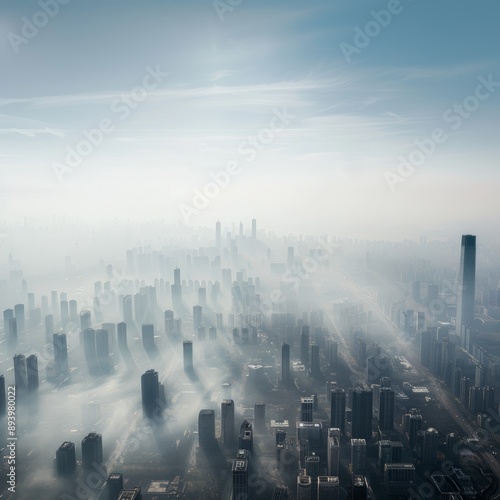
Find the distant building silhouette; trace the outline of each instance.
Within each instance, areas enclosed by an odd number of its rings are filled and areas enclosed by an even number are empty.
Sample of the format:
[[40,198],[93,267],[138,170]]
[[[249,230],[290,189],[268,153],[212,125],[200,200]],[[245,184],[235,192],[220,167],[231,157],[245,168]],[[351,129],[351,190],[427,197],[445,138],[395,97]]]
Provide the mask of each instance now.
[[456,332],[463,340],[465,337],[465,330],[467,327],[472,328],[474,320],[475,296],[476,251],[476,236],[468,235],[462,235],[461,250],[457,304]]
[[290,345],[286,343],[282,343],[281,359],[282,383],[284,387],[288,387],[290,384]]
[[192,341],[183,341],[183,366],[185,371],[188,372],[192,372],[194,367],[193,362],[193,345]]

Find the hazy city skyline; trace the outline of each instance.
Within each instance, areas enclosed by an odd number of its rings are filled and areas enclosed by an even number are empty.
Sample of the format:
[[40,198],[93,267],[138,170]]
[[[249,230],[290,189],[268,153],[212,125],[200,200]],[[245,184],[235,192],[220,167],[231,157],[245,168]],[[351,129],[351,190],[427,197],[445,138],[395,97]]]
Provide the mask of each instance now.
[[[494,163],[499,151],[495,124],[499,109],[498,41],[494,23],[500,7],[491,2],[477,6],[449,1],[431,5],[405,1],[379,1],[366,6],[349,3],[251,2],[147,2],[147,6],[133,2],[56,2],[47,15],[39,2],[3,2],[1,55],[6,76],[0,85],[1,221],[66,214],[89,220],[128,218],[142,222],[154,218],[207,226],[230,211],[237,219],[264,218],[269,228],[298,232],[369,231],[376,219],[379,232],[404,231],[409,220],[416,231],[436,231],[451,228],[462,234],[473,233],[494,223],[498,206],[498,171]],[[231,162],[235,167],[229,183],[196,214],[181,208],[193,205],[193,197],[212,180],[210,174],[224,171]],[[277,111],[290,117],[272,135],[264,131]],[[98,128],[104,119],[103,140],[94,135],[95,146],[85,148],[86,133]],[[87,156],[67,162],[69,150],[80,148]]]

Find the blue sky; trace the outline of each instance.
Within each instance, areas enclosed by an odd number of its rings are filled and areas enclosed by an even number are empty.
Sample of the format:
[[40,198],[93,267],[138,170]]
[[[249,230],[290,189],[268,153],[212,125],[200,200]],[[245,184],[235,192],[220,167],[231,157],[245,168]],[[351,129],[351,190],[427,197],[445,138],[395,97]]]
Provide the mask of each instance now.
[[[26,20],[43,19],[41,2],[8,0],[0,8],[0,166],[2,174],[0,220],[10,221],[22,216],[77,215],[85,219],[129,217],[139,220],[161,217],[209,226],[216,219],[259,217],[276,229],[335,232],[378,227],[389,232],[412,223],[417,230],[433,230],[454,225],[464,231],[473,231],[477,224],[489,224],[498,212],[498,127],[500,88],[494,87],[469,115],[457,121],[453,106],[474,95],[481,78],[500,83],[498,22],[500,6],[495,0],[476,2],[396,0],[365,3],[350,1],[243,1],[226,9],[222,21],[212,1],[69,0],[25,43],[20,41]],[[111,122],[113,130],[77,167],[58,177],[54,165],[65,165],[67,148],[76,148],[84,138],[83,131],[96,128],[103,119]],[[239,173],[202,209],[188,212],[196,189],[203,191],[214,172],[223,171],[230,160],[240,164]],[[240,152],[241,144],[267,127],[277,109],[294,116],[251,160]],[[396,169],[416,148],[415,141],[429,139],[438,127],[447,137],[404,179]],[[164,77],[122,116],[117,105],[156,67]],[[377,25],[372,11],[395,10],[386,26]],[[374,34],[362,48],[355,43],[356,29]],[[343,53],[345,43],[356,49],[348,61]]]

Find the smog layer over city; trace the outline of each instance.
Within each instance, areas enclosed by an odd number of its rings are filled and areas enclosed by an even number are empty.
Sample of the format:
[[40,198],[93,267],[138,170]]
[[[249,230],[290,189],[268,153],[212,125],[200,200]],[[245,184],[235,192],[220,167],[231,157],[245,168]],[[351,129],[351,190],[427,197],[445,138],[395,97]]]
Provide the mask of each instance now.
[[0,390],[0,499],[10,500],[351,500],[500,499],[500,248],[499,227],[500,5],[496,1],[328,0],[2,0],[0,7]]

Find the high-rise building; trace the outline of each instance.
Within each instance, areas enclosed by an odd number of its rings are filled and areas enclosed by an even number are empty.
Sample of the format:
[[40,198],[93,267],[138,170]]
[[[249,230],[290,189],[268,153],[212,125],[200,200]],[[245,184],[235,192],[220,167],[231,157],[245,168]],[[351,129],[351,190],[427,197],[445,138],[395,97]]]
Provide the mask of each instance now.
[[38,359],[36,355],[31,355],[26,358],[27,382],[27,387],[29,394],[37,391],[39,387]]
[[4,375],[0,375],[0,417],[4,416],[6,414],[7,402],[6,393],[5,380]]
[[311,352],[310,367],[311,365],[310,373],[312,377],[319,378],[321,377],[320,359],[320,355],[319,346],[315,343],[311,343]]
[[348,497],[349,500],[366,500],[368,496],[368,484],[365,476],[359,475],[353,475],[351,485],[349,488]]
[[266,431],[265,418],[265,402],[256,402],[254,406],[254,430],[256,434],[262,434]]
[[216,221],[215,232],[215,246],[220,255],[222,249],[222,240],[221,225],[220,221]]
[[127,489],[123,489],[120,493],[118,499],[119,500],[142,500],[142,498],[141,487],[133,487],[135,488]]
[[183,361],[184,369],[187,373],[192,371],[194,367],[193,362],[193,345],[192,341],[183,341]]
[[56,464],[57,474],[62,475],[69,475],[76,471],[76,459],[75,444],[71,442],[65,441],[58,449],[56,452]]
[[155,350],[154,331],[154,324],[142,324],[142,340],[144,348],[147,352],[151,352]]
[[460,337],[464,337],[466,327],[472,328],[474,320],[475,294],[476,249],[476,236],[470,235],[462,235],[461,250],[457,304],[456,331]]
[[365,439],[351,439],[351,469],[353,474],[360,474],[364,473],[366,466],[366,443]]
[[388,387],[381,387],[379,390],[379,427],[381,431],[392,431],[394,427],[394,419],[395,397],[395,391]]
[[281,359],[282,383],[284,387],[288,387],[290,384],[290,345],[286,343],[282,343]]
[[340,429],[329,428],[328,431],[327,457],[328,475],[331,476],[339,476],[340,458]]
[[338,341],[333,340],[328,338],[327,343],[327,359],[328,369],[330,373],[335,372],[338,366]]
[[102,435],[95,433],[89,433],[82,441],[82,465],[84,470],[95,470],[96,464],[100,466],[103,464],[103,454]]
[[14,319],[14,310],[12,309],[7,309],[3,311],[4,332],[7,339],[10,335],[10,323],[9,323],[11,319]]
[[9,350],[12,351],[16,349],[18,342],[18,331],[17,322],[16,318],[9,318],[8,323],[7,332],[8,330],[7,345]]
[[306,367],[306,371],[309,367],[309,347],[310,349],[309,342],[310,337],[309,330],[309,326],[305,325],[302,327],[302,331],[300,339],[300,355],[301,363]]
[[301,397],[301,412],[300,421],[305,422],[313,422],[313,415],[314,399],[311,397]]
[[17,304],[14,308],[14,316],[16,320],[17,326],[17,331],[18,335],[19,335],[25,332],[25,309],[24,304]]
[[320,457],[315,455],[310,455],[305,458],[305,465],[306,475],[311,478],[311,490],[312,498],[317,498],[317,479],[320,473]]
[[422,460],[425,465],[432,465],[436,464],[437,459],[438,439],[438,431],[430,426],[425,432],[422,453]]
[[318,476],[317,481],[317,500],[339,500],[339,476]]
[[96,345],[96,334],[94,329],[90,328],[83,331],[84,354],[90,375],[97,375],[100,373],[100,369],[98,361]]
[[123,489],[124,484],[123,479],[123,474],[119,473],[113,473],[109,475],[107,483],[108,493],[108,500],[118,500],[120,493]]
[[224,445],[228,447],[233,446],[235,440],[234,407],[234,401],[230,399],[224,399],[221,404],[221,440]]
[[415,487],[416,483],[415,465],[406,463],[407,464],[386,464],[384,467],[384,483],[387,495],[403,495],[406,497],[411,488]]
[[372,436],[372,418],[373,396],[372,390],[367,390],[359,388],[355,388],[352,392],[352,424],[351,437],[355,439],[364,439],[369,442]]
[[461,440],[460,435],[453,433],[449,433],[446,437],[446,454],[445,452],[446,459],[452,462],[458,466],[459,460],[459,447]]
[[423,423],[422,415],[418,412],[410,412],[409,419],[409,426],[408,430],[410,447],[415,447],[417,443],[417,439],[418,431],[422,430],[422,421]]
[[47,342],[51,339],[53,338],[54,330],[54,324],[53,315],[49,315],[45,316],[44,320],[45,330],[45,338]]
[[117,330],[118,346],[120,350],[120,352],[124,353],[128,350],[127,339],[127,323],[125,322],[121,322],[117,324]]
[[246,420],[245,419],[240,428],[238,443],[239,449],[244,450],[248,450],[249,453],[253,453],[253,428],[251,423]]
[[91,311],[87,310],[82,310],[80,313],[80,327],[81,331],[84,331],[91,328]]
[[289,495],[288,488],[284,487],[276,487],[273,492],[272,500],[289,500]]
[[346,432],[345,431],[345,416],[346,398],[346,394],[344,390],[339,388],[337,388],[331,391],[331,416],[330,427],[335,428],[339,428],[342,433]]
[[198,332],[198,331],[200,327],[203,323],[203,311],[202,306],[198,305],[194,305],[196,306],[193,306],[193,326],[194,332]]
[[158,372],[152,369],[145,372],[141,377],[141,388],[142,402],[143,416],[146,418],[152,419],[159,416],[160,412],[160,402],[159,383]]
[[65,333],[57,333],[53,335],[54,362],[56,374],[57,376],[62,375],[66,375],[69,371],[68,357],[67,342],[67,337]]
[[245,500],[249,498],[248,493],[249,493],[248,482],[248,460],[243,460],[237,459],[233,460],[232,469],[233,500]]
[[297,500],[312,500],[312,481],[310,476],[305,475],[305,473],[300,473],[297,477]]
[[210,449],[214,447],[216,442],[215,435],[215,414],[214,410],[210,409],[203,409],[199,411],[198,424],[198,429],[199,447],[203,449]]
[[111,363],[109,355],[109,335],[107,330],[103,329],[98,329],[95,333],[96,349],[97,359],[99,367],[100,374],[108,374],[111,370]]
[[19,355],[15,355],[13,359],[14,363],[14,371],[16,394],[18,396],[22,396],[27,392],[28,388],[28,378],[26,357],[20,353]]
[[255,218],[253,219],[252,220],[252,240],[256,240],[257,227],[257,223]]

